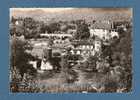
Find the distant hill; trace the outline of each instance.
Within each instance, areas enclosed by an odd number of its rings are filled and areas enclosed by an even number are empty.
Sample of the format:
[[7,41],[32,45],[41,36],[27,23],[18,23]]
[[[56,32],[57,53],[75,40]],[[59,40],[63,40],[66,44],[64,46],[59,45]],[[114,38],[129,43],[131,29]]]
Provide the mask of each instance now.
[[82,19],[86,19],[88,21],[95,19],[96,20],[128,20],[132,18],[132,10],[128,8],[73,8],[73,9],[58,11],[54,12],[50,12],[48,9],[48,11],[44,9],[38,9],[26,10],[22,10],[24,9],[20,10],[16,9],[17,10],[12,10],[10,16],[19,17],[31,17],[37,20],[42,21],[47,21],[45,22],[49,21],[54,20],[52,21],[66,20],[70,21],[71,20]]

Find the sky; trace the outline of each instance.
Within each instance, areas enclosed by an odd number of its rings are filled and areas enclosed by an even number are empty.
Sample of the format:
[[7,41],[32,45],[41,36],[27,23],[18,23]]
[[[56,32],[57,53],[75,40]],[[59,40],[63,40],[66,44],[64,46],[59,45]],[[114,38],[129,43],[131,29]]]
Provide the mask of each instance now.
[[[77,9],[79,8],[10,8],[10,12],[17,11],[31,11],[42,10],[46,12],[58,12],[70,10]],[[133,9],[131,8],[92,8],[95,12],[96,11],[129,11],[127,10],[131,11]],[[80,7],[79,9],[81,9]],[[83,7],[82,9],[84,9]],[[86,7],[85,9],[87,9]],[[91,9],[91,8],[90,8],[90,9]]]
[[29,11],[42,10],[46,12],[59,12],[69,10],[75,9],[73,8],[10,8],[10,12],[13,11],[18,11],[16,10],[21,11]]

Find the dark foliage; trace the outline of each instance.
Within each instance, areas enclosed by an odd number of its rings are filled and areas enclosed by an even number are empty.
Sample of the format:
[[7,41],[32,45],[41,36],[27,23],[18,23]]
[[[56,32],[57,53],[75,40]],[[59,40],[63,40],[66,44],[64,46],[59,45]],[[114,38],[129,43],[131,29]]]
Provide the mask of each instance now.
[[75,35],[75,39],[88,39],[90,35],[88,27],[88,23],[87,25],[84,21],[83,23],[77,25],[77,33]]
[[11,57],[10,55],[11,63],[10,68],[13,69],[17,68],[15,69],[19,70],[20,75],[23,77],[24,73],[28,73],[28,71],[31,75],[32,74],[37,71],[28,63],[28,62],[33,59],[35,58],[30,54],[29,54],[25,51],[33,48],[31,47],[30,46],[27,42],[19,40],[18,38],[14,37],[13,39],[12,37],[11,44]]

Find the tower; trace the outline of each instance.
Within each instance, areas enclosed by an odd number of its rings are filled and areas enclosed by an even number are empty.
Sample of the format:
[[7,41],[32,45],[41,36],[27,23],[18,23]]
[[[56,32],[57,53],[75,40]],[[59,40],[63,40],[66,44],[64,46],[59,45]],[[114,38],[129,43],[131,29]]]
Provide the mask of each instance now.
[[41,57],[47,59],[45,60],[50,60],[52,57],[52,49],[50,48],[44,48],[43,51],[43,57]]

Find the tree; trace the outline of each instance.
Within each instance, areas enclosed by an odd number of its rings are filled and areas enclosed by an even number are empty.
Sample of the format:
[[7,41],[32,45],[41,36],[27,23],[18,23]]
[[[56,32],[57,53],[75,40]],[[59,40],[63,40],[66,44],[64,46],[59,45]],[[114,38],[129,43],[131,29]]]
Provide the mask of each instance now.
[[14,37],[11,39],[11,52],[10,59],[11,61],[10,66],[11,70],[13,69],[17,69],[19,72],[22,78],[23,78],[25,72],[26,73],[31,72],[28,74],[32,74],[36,71],[35,70],[28,62],[32,59],[33,59],[33,55],[32,57],[30,53],[29,55],[26,51],[27,50],[32,49],[30,45],[30,44],[25,41],[19,40],[18,38]]
[[10,34],[12,37],[15,33],[16,35],[16,27],[13,26],[13,24],[10,28]]
[[67,32],[68,28],[69,30],[68,25],[64,25],[66,24],[62,25],[61,24],[60,30],[64,32]]
[[54,33],[56,31],[60,31],[60,24],[58,23],[54,23],[56,22],[49,24],[47,27],[48,34],[49,33]]
[[15,23],[16,19],[16,17],[15,19],[13,15],[11,18],[11,21],[10,21],[13,25]]
[[88,39],[90,36],[88,25],[84,22],[80,24],[78,24],[77,29],[77,33],[75,34],[75,38],[78,39]]
[[24,18],[24,27],[30,29],[35,29],[36,27],[36,22],[33,18],[29,17],[25,17],[27,18]]
[[48,45],[50,48],[53,44],[53,39],[50,37],[48,40]]
[[25,38],[35,38],[35,39],[39,37],[41,30],[40,32],[42,26],[43,27],[41,24],[43,23],[40,23],[32,18],[28,17],[26,17],[25,19],[24,17],[22,29],[24,30],[24,34]]
[[63,55],[61,59],[61,65],[62,71],[65,71],[63,72],[67,71],[68,67],[69,67],[68,60],[68,56],[67,55]]
[[20,36],[25,34],[25,31],[23,26],[17,26],[13,24],[10,26],[10,35],[12,36],[13,35]]
[[87,62],[88,68],[89,68],[93,70],[94,71],[96,71],[96,64],[97,58],[94,56],[89,56],[87,59],[86,64]]
[[113,67],[118,66],[118,65],[122,67],[123,71],[124,72],[120,72],[122,73],[121,79],[123,82],[123,83],[126,87],[126,88],[130,90],[131,89],[132,81],[132,59],[131,61],[132,57],[131,58],[132,54],[132,39],[131,35],[132,31],[131,28],[129,29],[126,30],[128,31],[121,33],[123,36],[120,36],[120,40],[119,41],[112,44],[111,45],[111,58],[112,62],[111,64]]
[[42,21],[42,24],[40,26],[40,33],[45,33],[46,31],[46,26]]

